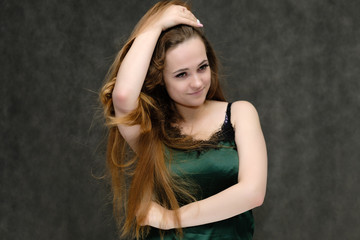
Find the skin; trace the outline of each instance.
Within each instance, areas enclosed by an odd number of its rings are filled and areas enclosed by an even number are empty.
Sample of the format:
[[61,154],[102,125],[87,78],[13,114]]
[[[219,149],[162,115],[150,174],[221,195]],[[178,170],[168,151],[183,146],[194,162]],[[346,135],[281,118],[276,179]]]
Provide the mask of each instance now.
[[[251,103],[244,101],[237,101],[232,104],[231,121],[235,130],[235,141],[238,148],[239,166],[238,183],[208,198],[181,207],[178,211],[182,226],[177,226],[173,220],[174,211],[166,209],[155,203],[152,203],[145,221],[139,224],[144,225],[149,225],[157,228],[166,229],[195,226],[227,219],[261,205],[265,197],[267,176],[267,156],[265,142],[262,132],[257,111]],[[210,85],[210,68],[206,67],[207,59],[204,45],[199,38],[195,37],[184,42],[169,50],[166,54],[164,76],[165,86],[170,96],[175,103],[179,112],[185,120],[180,124],[180,129],[186,134],[191,135],[197,139],[206,139],[221,126],[224,119],[227,103],[215,101],[205,101],[205,97]],[[182,7],[173,5],[155,18],[154,22],[137,37],[119,69],[113,95],[113,99],[116,117],[123,117],[137,106],[137,101],[150,61],[156,43],[161,31],[179,24],[186,24],[196,27],[201,27],[192,13]],[[136,141],[140,131],[139,126],[118,125],[119,131],[132,148],[136,151]]]
[[[195,27],[202,27],[202,24],[199,24],[196,17],[189,11],[185,8],[181,6],[172,5],[163,12],[155,16],[152,21],[136,38],[121,65],[118,72],[116,81],[112,95],[115,113],[115,117],[123,117],[136,108],[138,102],[138,98],[145,78],[156,43],[162,31],[173,26],[184,24]],[[136,151],[136,143],[140,130],[139,126],[134,126],[130,127],[122,125],[118,126],[120,132],[129,145]]]
[[169,95],[176,104],[177,108],[181,112],[183,108],[196,108],[202,105],[205,100],[208,89],[209,90],[211,79],[211,73],[206,53],[205,47],[202,41],[199,37],[195,37],[186,41],[167,51],[165,61],[165,68],[163,74],[166,88]]
[[201,116],[206,117],[209,111],[205,111],[209,104],[205,103],[206,95],[210,87],[211,81],[211,69],[210,69],[204,44],[199,37],[194,37],[168,50],[165,60],[164,78],[165,86],[169,95],[174,102],[178,110],[185,120],[180,126],[185,134],[191,135],[195,135],[194,123],[198,123],[202,120]]

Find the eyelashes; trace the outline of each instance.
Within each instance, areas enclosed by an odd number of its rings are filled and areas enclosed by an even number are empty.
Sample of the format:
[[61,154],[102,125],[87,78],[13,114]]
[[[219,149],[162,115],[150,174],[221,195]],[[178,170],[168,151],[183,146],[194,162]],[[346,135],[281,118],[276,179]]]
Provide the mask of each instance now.
[[199,70],[203,71],[207,69],[209,66],[208,64],[204,64],[200,66]]
[[[206,70],[209,66],[208,64],[204,64],[202,65],[198,68],[198,72],[202,72],[206,71]],[[180,73],[176,75],[175,74],[175,78],[184,78],[189,75],[188,74],[187,72],[182,72]]]
[[174,77],[179,78],[183,78],[188,74],[186,72],[182,72],[178,74]]

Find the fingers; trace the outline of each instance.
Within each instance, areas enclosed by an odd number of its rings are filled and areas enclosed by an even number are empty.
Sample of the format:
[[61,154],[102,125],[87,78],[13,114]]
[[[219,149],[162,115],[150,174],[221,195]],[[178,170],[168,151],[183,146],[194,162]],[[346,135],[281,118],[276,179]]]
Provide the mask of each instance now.
[[201,27],[203,26],[194,15],[191,11],[189,11],[186,7],[178,5],[172,5],[166,10],[162,16],[162,20],[161,20],[163,28],[161,29],[165,30],[166,29],[174,26],[183,24],[195,27]]
[[164,31],[168,29],[177,25],[182,25],[180,24],[188,25],[194,27],[203,27],[203,23],[202,25],[199,20],[195,17],[193,13],[186,8],[186,7],[178,5],[173,5],[168,7],[168,8],[156,15],[151,19],[149,21],[144,31],[153,30],[159,31],[158,30]]
[[203,27],[203,25],[194,15],[194,14],[185,7],[180,7],[179,10],[180,11],[179,15],[183,18],[184,24],[185,24],[196,27]]

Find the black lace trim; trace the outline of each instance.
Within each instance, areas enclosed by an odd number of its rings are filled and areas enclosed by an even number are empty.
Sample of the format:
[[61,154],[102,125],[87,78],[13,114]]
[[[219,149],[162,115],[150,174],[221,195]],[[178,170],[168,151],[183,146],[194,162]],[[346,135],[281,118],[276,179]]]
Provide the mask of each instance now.
[[197,145],[199,145],[199,148],[188,150],[189,151],[197,151],[199,155],[200,154],[205,151],[212,149],[220,149],[221,147],[221,143],[230,143],[231,146],[235,149],[236,149],[235,138],[235,132],[231,122],[231,104],[233,103],[228,103],[224,121],[221,127],[218,131],[211,135],[211,137],[207,140],[193,140],[193,142]]
[[235,140],[235,132],[231,122],[231,107],[232,103],[228,103],[228,104],[226,112],[225,119],[220,131],[216,133],[221,141],[228,142],[234,142]]

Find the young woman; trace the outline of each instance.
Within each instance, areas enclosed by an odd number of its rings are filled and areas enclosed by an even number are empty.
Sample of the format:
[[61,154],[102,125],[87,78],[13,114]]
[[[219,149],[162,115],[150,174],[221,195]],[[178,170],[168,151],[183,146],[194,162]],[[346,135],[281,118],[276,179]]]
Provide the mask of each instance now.
[[[136,238],[157,239],[252,239],[253,231],[253,219],[251,209],[261,205],[265,197],[267,173],[267,157],[265,143],[256,110],[249,102],[241,101],[230,103],[226,102],[219,84],[217,60],[213,50],[201,29],[202,25],[190,11],[188,6],[180,1],[161,1],[151,8],[138,23],[128,41],[120,51],[107,76],[106,82],[100,93],[109,129],[107,161],[112,181],[114,212],[119,224],[122,235],[129,235]],[[128,156],[133,151],[133,158]]]

